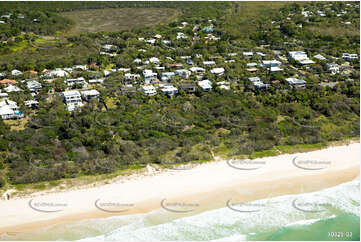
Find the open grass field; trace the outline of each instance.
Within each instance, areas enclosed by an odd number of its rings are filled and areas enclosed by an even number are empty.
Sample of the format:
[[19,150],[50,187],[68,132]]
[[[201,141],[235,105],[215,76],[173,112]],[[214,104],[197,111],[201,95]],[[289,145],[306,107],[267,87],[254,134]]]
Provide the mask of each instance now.
[[133,27],[150,26],[165,23],[167,23],[176,18],[181,14],[177,9],[161,8],[108,8],[106,9],[99,9],[64,12],[62,15],[69,18],[74,21],[75,26],[70,30],[68,34],[78,34],[82,32],[97,32],[104,31],[108,32],[117,31],[135,28]]
[[247,38],[251,32],[256,31],[258,22],[257,24],[253,19],[261,19],[263,15],[264,17],[268,16],[277,15],[279,9],[290,3],[286,1],[258,2],[253,2],[247,1],[245,2],[232,2],[233,6],[230,8],[229,13],[226,18],[226,24],[225,28],[227,32],[231,33],[232,35],[239,36],[242,38]]

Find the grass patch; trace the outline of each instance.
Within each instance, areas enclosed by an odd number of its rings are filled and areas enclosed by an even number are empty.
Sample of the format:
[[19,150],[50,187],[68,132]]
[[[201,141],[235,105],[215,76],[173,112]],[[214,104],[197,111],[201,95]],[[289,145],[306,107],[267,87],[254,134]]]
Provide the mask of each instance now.
[[313,144],[304,144],[290,145],[276,146],[277,149],[283,153],[294,153],[310,151],[325,148],[327,147],[327,144],[323,143],[317,143]]
[[177,18],[180,14],[179,10],[163,8],[109,8],[105,9],[97,9],[65,12],[60,15],[71,19],[76,25],[66,34],[73,35],[85,32],[98,32],[102,31],[107,32],[114,32],[122,30],[131,29],[135,27],[150,26],[167,23]]

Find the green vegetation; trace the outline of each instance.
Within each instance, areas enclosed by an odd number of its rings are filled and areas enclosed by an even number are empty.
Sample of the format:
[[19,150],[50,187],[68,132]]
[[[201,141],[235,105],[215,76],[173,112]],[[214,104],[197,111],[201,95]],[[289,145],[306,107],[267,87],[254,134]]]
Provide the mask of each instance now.
[[[351,21],[344,36],[329,31],[340,18],[329,12],[330,18],[324,19],[315,16],[306,21],[300,16],[303,9],[319,9],[319,3],[259,2],[215,2],[209,3],[181,2],[55,2],[51,4],[26,2],[21,5],[17,3],[0,3],[3,8],[16,12],[22,10],[25,16],[37,11],[46,15],[40,22],[30,23],[24,34],[18,31],[6,33],[6,38],[15,38],[1,46],[0,61],[0,70],[6,72],[16,69],[24,71],[62,68],[85,64],[93,67],[88,71],[77,70],[71,73],[71,78],[83,77],[87,80],[105,78],[103,85],[93,85],[101,94],[101,99],[89,101],[80,111],[68,112],[61,97],[57,96],[49,98],[48,90],[60,92],[68,88],[61,77],[48,82],[38,75],[43,88],[38,95],[40,103],[37,112],[22,105],[24,101],[33,98],[24,83],[19,82],[30,77],[25,74],[16,78],[24,92],[9,94],[9,98],[19,103],[27,118],[19,122],[0,121],[0,148],[3,179],[12,184],[33,184],[32,189],[44,189],[59,184],[48,181],[80,177],[94,181],[93,174],[108,177],[143,168],[148,164],[155,164],[162,167],[172,164],[210,161],[214,156],[255,158],[324,147],[328,142],[358,137],[360,130],[360,101],[359,62],[354,61],[347,64],[352,70],[350,75],[329,75],[326,62],[320,61],[308,68],[292,63],[281,73],[271,74],[265,69],[259,70],[256,75],[269,84],[278,83],[265,90],[257,89],[247,80],[252,74],[246,70],[248,61],[261,62],[259,57],[249,60],[240,57],[243,50],[263,51],[268,59],[274,58],[274,50],[278,50],[284,57],[288,51],[302,49],[311,57],[320,53],[342,65],[342,52],[359,53],[358,12],[352,9],[349,16],[341,17],[342,21]],[[120,68],[129,68],[131,73],[142,74],[133,60],[137,58],[147,60],[151,57],[158,57],[165,66],[171,63],[167,57],[187,66],[181,55],[191,55],[195,66],[201,66],[204,60],[217,60],[217,67],[225,68],[227,76],[214,76],[207,70],[204,76],[213,82],[230,81],[231,91],[216,89],[208,93],[197,90],[195,94],[187,94],[182,91],[172,99],[160,94],[153,97],[146,97],[141,93],[125,94],[120,91],[125,86],[124,73],[115,72],[106,76],[103,71]],[[200,41],[195,38],[192,27],[214,25],[214,34],[220,37],[219,41]],[[309,85],[304,89],[289,88],[285,78],[300,75]],[[173,43],[167,48],[158,39],[151,45],[137,38],[152,38],[157,34]],[[114,56],[100,55],[101,47],[107,44],[115,45]],[[186,40],[175,38],[183,21],[187,22],[181,31],[191,37]],[[225,62],[231,52],[238,52],[233,64]],[[333,87],[320,86],[320,81],[338,83]],[[334,8],[336,14],[344,8],[344,3],[337,3]],[[203,31],[197,31],[200,40],[208,35]],[[177,77],[170,83],[176,85],[182,82],[181,78]],[[14,26],[18,25],[25,29],[14,16]],[[192,74],[189,81],[196,82],[197,77]],[[63,35],[72,27],[71,35]],[[201,58],[194,58],[195,53],[202,54]],[[34,24],[39,24],[43,28],[35,29]],[[50,23],[55,21],[55,26],[50,30]],[[53,34],[53,38],[39,35]],[[132,14],[128,8],[137,8]],[[61,26],[61,19],[67,19]],[[154,69],[150,63],[147,68]],[[173,21],[167,22],[169,16]]]

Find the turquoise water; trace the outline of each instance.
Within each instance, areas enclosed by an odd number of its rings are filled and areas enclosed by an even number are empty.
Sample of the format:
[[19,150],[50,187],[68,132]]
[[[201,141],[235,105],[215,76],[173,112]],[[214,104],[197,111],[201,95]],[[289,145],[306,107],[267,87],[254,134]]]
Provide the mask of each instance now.
[[[347,240],[360,241],[360,218],[359,214],[360,198],[360,183],[359,179],[330,188],[311,193],[275,197],[252,202],[264,205],[258,212],[244,212],[244,206],[241,213],[226,207],[191,215],[170,213],[164,210],[158,210],[146,214],[121,216],[102,219],[95,219],[59,226],[54,226],[27,234],[17,234],[0,238],[4,240],[83,240],[114,241],[118,240],[125,241],[165,241],[169,240],[204,241],[248,241],[261,240],[282,241],[305,240]],[[328,232],[339,232],[332,234]]]

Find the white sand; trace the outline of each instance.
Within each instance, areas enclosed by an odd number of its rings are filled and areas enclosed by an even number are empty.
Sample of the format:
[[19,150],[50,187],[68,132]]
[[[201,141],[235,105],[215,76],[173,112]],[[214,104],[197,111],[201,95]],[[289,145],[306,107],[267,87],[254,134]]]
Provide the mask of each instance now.
[[[147,212],[161,207],[160,203],[164,198],[168,202],[184,202],[200,204],[201,210],[225,206],[225,202],[231,198],[244,201],[249,201],[267,197],[318,190],[336,185],[353,179],[359,176],[360,162],[360,143],[340,146],[304,153],[280,155],[256,160],[262,164],[254,165],[242,165],[243,168],[259,167],[254,170],[241,170],[230,167],[226,161],[217,161],[203,164],[188,170],[173,170],[150,176],[142,177],[121,183],[116,183],[88,189],[55,193],[33,198],[32,207],[43,210],[56,210],[60,207],[38,206],[35,202],[60,203],[67,206],[61,206],[59,212],[40,212],[33,209],[29,206],[29,199],[21,198],[8,201],[0,200],[0,233],[12,231],[24,231],[58,223],[126,214]],[[319,170],[307,170],[296,167],[291,161],[296,157],[297,162],[308,160],[326,161],[326,164],[308,165],[308,168],[324,168]],[[117,213],[104,212],[96,208],[95,203],[98,199],[98,205],[104,202],[122,203],[129,204],[116,207],[99,206],[108,210],[129,210]],[[242,166],[231,162],[238,167]],[[307,167],[306,163],[301,165]]]

